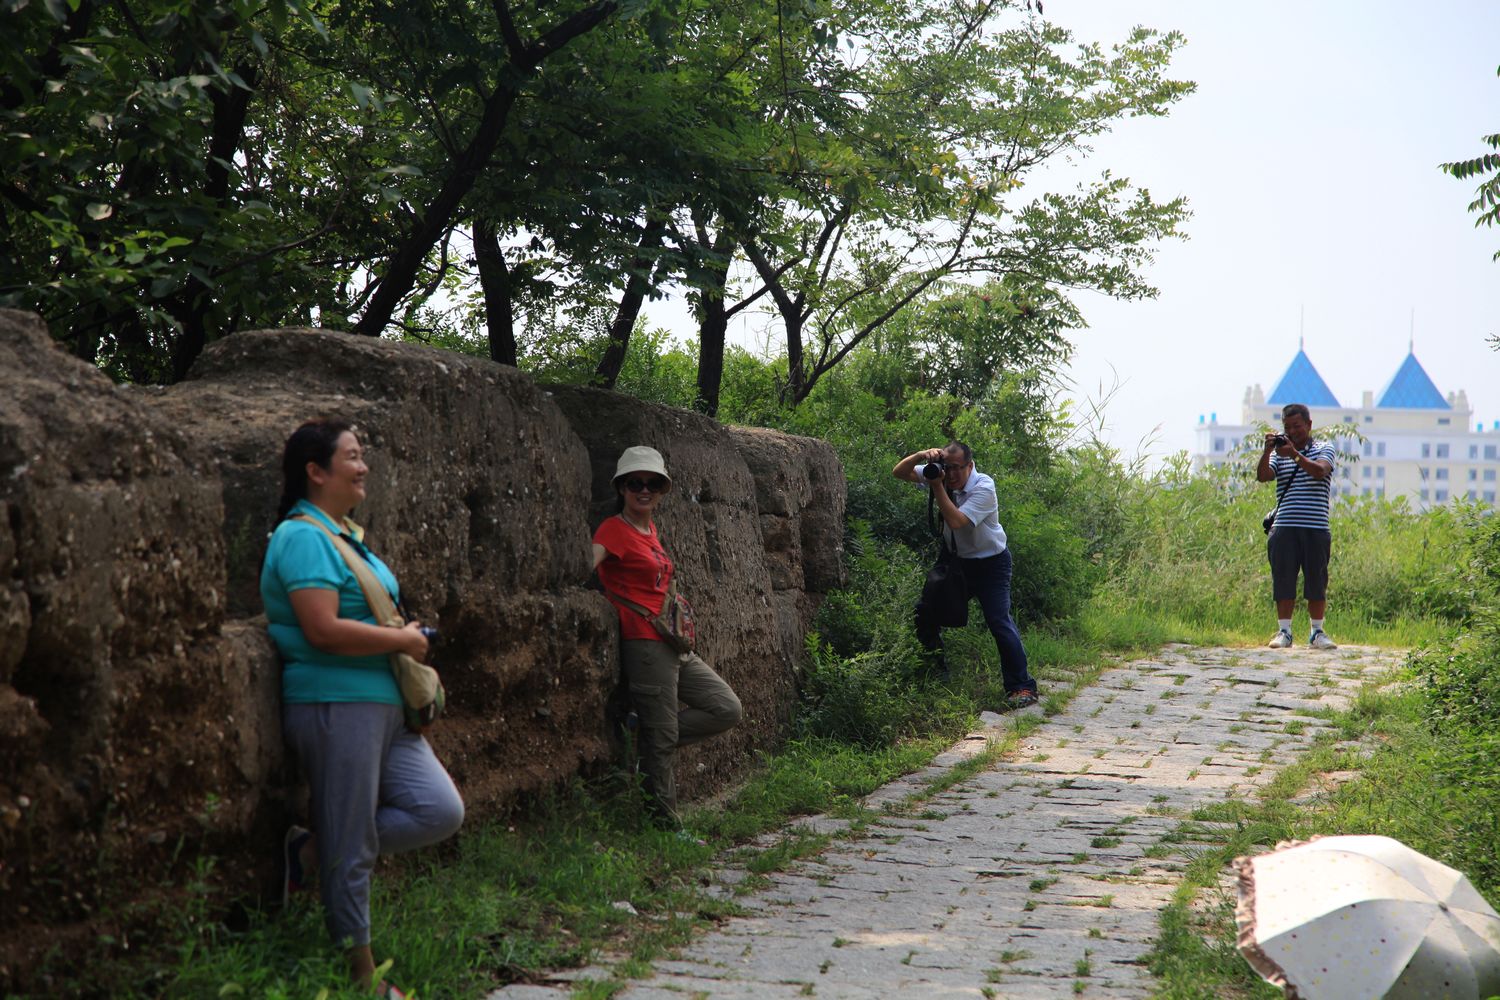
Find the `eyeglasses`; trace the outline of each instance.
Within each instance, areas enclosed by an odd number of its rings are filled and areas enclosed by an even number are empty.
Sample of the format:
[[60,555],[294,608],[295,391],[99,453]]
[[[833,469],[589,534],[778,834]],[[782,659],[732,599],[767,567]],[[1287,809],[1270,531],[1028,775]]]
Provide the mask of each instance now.
[[668,488],[668,480],[661,477],[654,477],[649,480],[638,478],[630,478],[624,483],[629,492],[639,492],[648,490],[654,493],[664,493]]

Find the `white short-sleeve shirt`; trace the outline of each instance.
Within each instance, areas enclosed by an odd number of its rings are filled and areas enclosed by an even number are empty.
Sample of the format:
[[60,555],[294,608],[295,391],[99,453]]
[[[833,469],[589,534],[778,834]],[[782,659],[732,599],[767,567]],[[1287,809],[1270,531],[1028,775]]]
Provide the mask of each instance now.
[[[972,559],[996,556],[1007,549],[1007,535],[998,520],[998,503],[993,479],[974,467],[964,488],[953,493],[954,503],[971,523],[956,531],[944,525],[944,537],[953,541],[959,557]],[[920,488],[927,489],[926,485],[919,481]]]

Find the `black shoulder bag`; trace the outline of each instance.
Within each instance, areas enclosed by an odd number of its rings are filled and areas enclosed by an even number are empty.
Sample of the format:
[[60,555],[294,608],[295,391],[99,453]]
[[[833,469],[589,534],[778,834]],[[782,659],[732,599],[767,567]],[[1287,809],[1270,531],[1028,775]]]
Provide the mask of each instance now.
[[920,600],[924,607],[932,609],[940,627],[962,627],[968,624],[969,597],[956,548],[956,540],[950,549],[940,527],[934,528],[934,510],[935,498],[929,491],[928,506],[928,527],[937,532],[939,543],[938,558],[928,572]]
[[1263,518],[1262,525],[1265,533],[1269,534],[1274,527],[1275,520],[1279,511],[1280,505],[1300,471],[1300,465],[1294,468],[1293,475],[1289,478],[1285,487],[1278,492],[1275,507]]

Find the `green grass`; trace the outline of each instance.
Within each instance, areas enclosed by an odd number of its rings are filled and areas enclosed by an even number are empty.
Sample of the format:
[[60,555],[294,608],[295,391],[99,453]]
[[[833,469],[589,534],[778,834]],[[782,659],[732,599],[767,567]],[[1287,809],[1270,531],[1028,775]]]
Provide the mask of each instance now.
[[[890,779],[924,765],[948,744],[933,739],[870,754],[817,741],[792,744],[720,807],[689,811],[688,824],[708,845],[645,825],[637,797],[616,786],[579,784],[542,804],[523,822],[472,823],[451,845],[380,864],[372,902],[377,957],[398,956],[390,977],[424,997],[460,997],[557,968],[581,966],[606,947],[628,954],[619,976],[643,975],[653,957],[687,940],[698,926],[736,912],[735,905],[704,894],[700,878],[717,851],[783,824],[788,817],[826,811],[858,819],[857,799]],[[351,996],[339,955],[329,946],[315,899],[288,911],[251,914],[248,929],[233,933],[204,915],[180,933],[175,962],[145,978],[164,985],[137,995],[248,995],[272,997]],[[745,866],[757,874],[821,851],[828,839],[793,828],[767,849],[752,853]],[[581,986],[590,995],[608,995],[609,983]],[[628,901],[641,915],[633,916],[613,904]],[[132,988],[120,984],[108,992],[130,997]]]
[[[758,877],[823,851],[831,838],[792,826],[765,848],[736,847],[799,816],[826,813],[849,820],[851,835],[859,835],[871,818],[859,800],[895,778],[922,768],[951,744],[946,734],[880,748],[859,747],[823,737],[795,740],[764,761],[758,772],[718,804],[687,810],[686,824],[705,845],[648,827],[635,792],[618,781],[574,786],[538,806],[525,820],[470,824],[453,843],[414,856],[381,861],[372,900],[377,958],[398,957],[389,974],[392,980],[426,998],[470,996],[509,981],[527,981],[555,968],[580,967],[605,950],[625,955],[611,979],[575,984],[575,996],[609,996],[629,977],[649,974],[651,960],[686,941],[702,926],[737,912],[736,904],[712,898],[703,891],[703,877],[716,854],[734,848],[753,888]],[[157,986],[134,994],[128,985],[109,990],[115,995],[312,997],[349,998],[342,961],[327,941],[315,900],[283,913],[252,913],[246,930],[231,932],[205,914],[180,932],[174,960],[145,978]],[[982,772],[1041,722],[1020,716],[983,751],[928,780],[897,809],[916,815],[926,800]],[[1074,676],[1087,677],[1098,668],[1089,651],[1073,648]],[[138,971],[115,970],[121,983],[139,981]],[[633,916],[613,904],[628,901],[640,915]],[[1071,698],[1071,683],[1058,694]]]
[[[1160,996],[1169,1000],[1207,1000],[1223,996],[1280,998],[1282,992],[1262,982],[1236,950],[1232,895],[1218,889],[1219,876],[1236,856],[1264,852],[1280,841],[1343,833],[1372,833],[1390,836],[1468,873],[1491,900],[1500,896],[1493,859],[1497,828],[1494,789],[1476,789],[1454,765],[1458,748],[1430,726],[1423,690],[1414,686],[1380,690],[1372,685],[1363,689],[1348,712],[1327,714],[1333,727],[1318,736],[1311,750],[1285,769],[1250,802],[1226,802],[1199,809],[1164,841],[1182,844],[1210,838],[1228,842],[1190,849],[1191,861],[1170,905],[1162,912],[1158,942],[1149,959],[1150,969],[1162,981]],[[1290,802],[1320,773],[1352,770],[1358,774],[1314,807]],[[1370,750],[1367,757],[1339,748],[1338,744],[1357,739]],[[1194,826],[1203,822],[1219,823],[1211,832]]]

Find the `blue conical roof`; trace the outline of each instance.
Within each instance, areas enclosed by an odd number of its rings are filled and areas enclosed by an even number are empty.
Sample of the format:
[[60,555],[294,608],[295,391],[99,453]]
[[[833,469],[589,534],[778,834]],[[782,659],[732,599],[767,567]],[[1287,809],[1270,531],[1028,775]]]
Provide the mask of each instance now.
[[1266,403],[1281,405],[1292,403],[1300,403],[1311,406],[1338,407],[1339,403],[1303,350],[1300,348],[1288,368],[1266,399]]
[[1451,410],[1450,405],[1432,381],[1413,353],[1409,352],[1402,364],[1380,395],[1376,407]]

